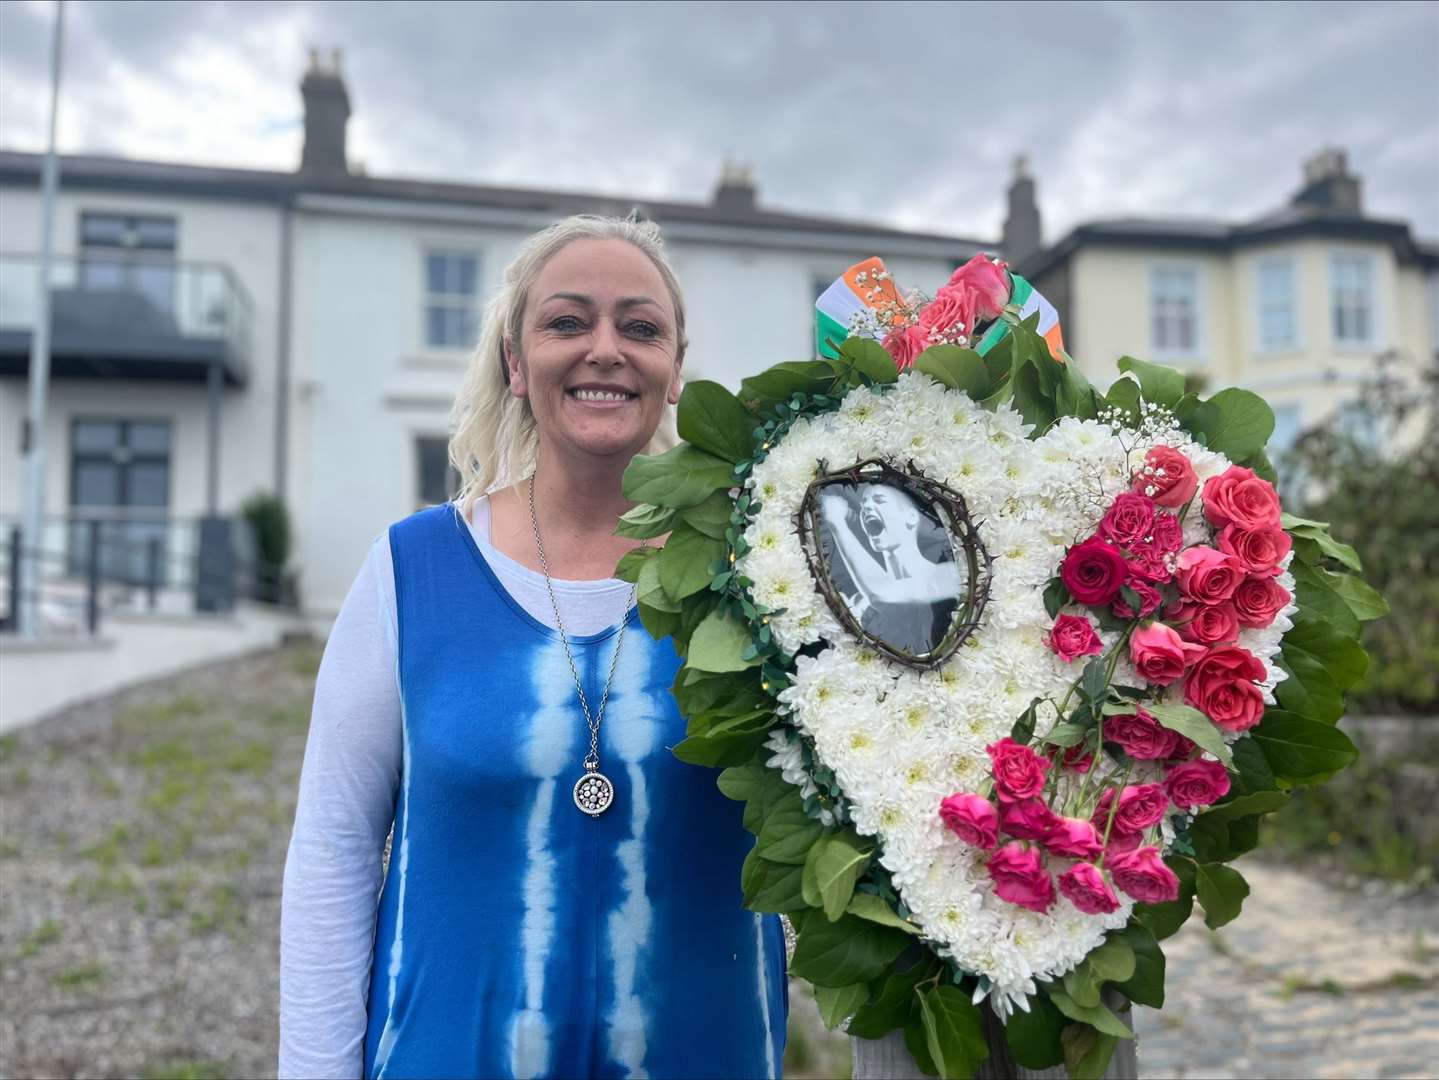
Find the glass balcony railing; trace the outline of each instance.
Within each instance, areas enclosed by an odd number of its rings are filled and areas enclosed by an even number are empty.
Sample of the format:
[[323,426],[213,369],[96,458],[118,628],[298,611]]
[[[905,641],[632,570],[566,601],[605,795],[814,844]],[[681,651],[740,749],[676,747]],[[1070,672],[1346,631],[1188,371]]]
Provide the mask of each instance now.
[[[55,375],[110,375],[189,379],[204,379],[209,364],[219,362],[229,383],[245,383],[250,360],[253,307],[250,297],[228,265],[105,254],[52,258],[49,271],[52,369]],[[0,254],[0,373],[23,373],[36,318],[38,281],[36,254]]]

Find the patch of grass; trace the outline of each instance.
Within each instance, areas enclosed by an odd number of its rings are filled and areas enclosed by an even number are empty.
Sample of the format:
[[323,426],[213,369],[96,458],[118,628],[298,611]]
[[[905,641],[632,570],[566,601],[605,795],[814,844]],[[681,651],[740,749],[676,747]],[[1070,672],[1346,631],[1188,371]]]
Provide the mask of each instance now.
[[59,940],[61,933],[61,928],[58,922],[47,918],[25,937],[21,946],[21,957],[32,957],[42,948]]
[[163,917],[172,917],[185,911],[193,894],[197,878],[193,871],[186,870],[172,878],[161,879],[156,886],[156,898],[158,905],[158,913]]
[[1284,1000],[1288,1000],[1298,993],[1321,993],[1331,996],[1339,997],[1345,995],[1347,991],[1345,987],[1332,979],[1326,979],[1316,982],[1310,980],[1305,977],[1291,974],[1285,977],[1280,990],[1280,997]]
[[138,886],[134,878],[127,872],[107,869],[92,877],[83,875],[72,882],[71,890],[90,902],[121,897],[133,897],[138,894]]
[[29,787],[32,781],[31,775],[27,767],[21,767],[14,775],[9,785],[15,789],[24,789]]
[[210,703],[194,693],[186,693],[162,701],[130,707],[117,719],[117,727],[127,732],[144,732],[173,726],[177,721],[201,715],[210,707]]
[[143,1074],[145,1080],[223,1080],[229,1073],[223,1064],[205,1060],[167,1061],[150,1067]]
[[208,909],[193,912],[190,921],[191,931],[197,934],[206,934],[218,931],[235,932],[244,928],[244,911],[234,887],[224,883],[212,890]]
[[224,759],[223,768],[235,772],[249,772],[260,776],[266,773],[272,768],[275,757],[275,750],[272,743],[259,741],[250,741],[232,750]]
[[54,976],[53,981],[58,986],[69,989],[92,985],[108,978],[108,971],[101,965],[92,963],[64,970]]
[[0,860],[14,859],[19,857],[23,852],[19,845],[9,841],[4,840],[0,840]]
[[125,824],[121,823],[113,826],[110,832],[103,841],[82,850],[79,854],[95,861],[107,871],[112,869],[118,864],[131,837],[129,828]]
[[111,798],[118,797],[122,792],[122,788],[106,768],[93,764],[87,768],[87,779],[92,789],[98,793]]
[[4,764],[9,762],[15,754],[19,745],[17,736],[13,734],[0,736],[0,764]]
[[307,678],[313,678],[317,675],[323,653],[322,647],[317,643],[305,643],[293,646],[290,650],[286,663],[289,670],[292,674]]
[[1217,931],[1210,930],[1208,934],[1208,941],[1212,950],[1221,956],[1232,959],[1236,956],[1234,949]]

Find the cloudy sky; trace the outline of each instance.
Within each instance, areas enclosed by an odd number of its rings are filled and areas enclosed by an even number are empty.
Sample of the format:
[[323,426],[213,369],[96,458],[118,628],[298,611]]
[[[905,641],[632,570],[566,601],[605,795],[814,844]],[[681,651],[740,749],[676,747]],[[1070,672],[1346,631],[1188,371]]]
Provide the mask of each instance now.
[[[298,162],[302,120],[297,86],[309,47],[340,48],[353,106],[350,152],[370,173],[707,200],[725,154],[751,164],[766,205],[982,238],[997,237],[1013,155],[1030,155],[1049,241],[1080,220],[1121,215],[1248,217],[1279,205],[1298,187],[1301,160],[1328,143],[1347,148],[1371,213],[1408,220],[1422,236],[1439,239],[1439,3],[1418,3],[718,4],[286,3],[107,3],[72,0],[67,6],[61,149],[155,159],[289,169]],[[0,4],[0,147],[43,149],[52,2],[7,0]]]

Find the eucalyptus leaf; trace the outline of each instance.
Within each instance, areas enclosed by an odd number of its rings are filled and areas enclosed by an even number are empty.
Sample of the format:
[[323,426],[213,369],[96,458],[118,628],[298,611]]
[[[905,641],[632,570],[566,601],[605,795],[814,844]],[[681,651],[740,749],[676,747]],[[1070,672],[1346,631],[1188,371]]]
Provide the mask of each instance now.
[[1212,754],[1226,765],[1232,764],[1232,752],[1211,720],[1198,710],[1186,705],[1151,703],[1145,705],[1145,709],[1164,727],[1187,737],[1202,749]]
[[679,436],[690,444],[731,463],[749,458],[753,451],[752,435],[756,422],[755,417],[720,383],[704,380],[687,383],[680,397],[676,417]]

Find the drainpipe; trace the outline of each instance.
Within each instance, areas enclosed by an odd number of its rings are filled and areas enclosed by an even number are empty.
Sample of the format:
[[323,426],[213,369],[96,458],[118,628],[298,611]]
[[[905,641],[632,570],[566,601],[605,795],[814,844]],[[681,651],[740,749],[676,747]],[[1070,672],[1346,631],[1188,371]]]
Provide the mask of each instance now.
[[291,335],[293,235],[292,195],[287,193],[284,197],[281,225],[281,251],[279,281],[274,470],[273,490],[283,503],[287,495],[291,372]]

